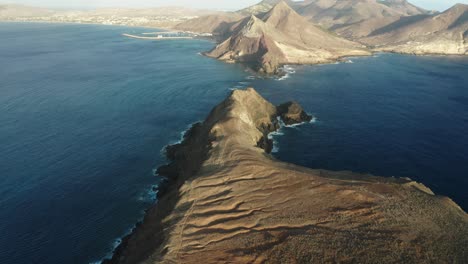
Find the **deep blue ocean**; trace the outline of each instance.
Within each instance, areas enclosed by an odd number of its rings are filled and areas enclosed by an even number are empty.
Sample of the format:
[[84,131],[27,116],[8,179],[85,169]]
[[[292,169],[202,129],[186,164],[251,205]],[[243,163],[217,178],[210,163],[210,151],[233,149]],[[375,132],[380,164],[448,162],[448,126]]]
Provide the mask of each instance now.
[[231,89],[253,86],[265,97],[275,103],[296,99],[310,113],[316,117],[316,122],[296,127],[285,127],[275,137],[275,156],[279,159],[314,168],[346,170],[385,176],[409,177],[425,184],[438,194],[448,195],[464,208],[468,206],[468,57],[420,57],[386,54],[363,58],[352,58],[346,63],[328,65],[291,67],[289,76],[280,80],[255,77],[241,65],[227,64],[201,56],[199,52],[209,50],[215,43],[205,40],[150,41],[124,38],[121,33],[154,32],[154,29],[85,25],[14,23],[0,23],[0,148],[0,263],[84,263],[97,262],[110,253],[120,238],[128,232],[154,201],[153,187],[159,183],[152,170],[166,161],[160,152],[165,145],[179,141],[181,133],[192,123],[203,119],[212,107],[229,94]]

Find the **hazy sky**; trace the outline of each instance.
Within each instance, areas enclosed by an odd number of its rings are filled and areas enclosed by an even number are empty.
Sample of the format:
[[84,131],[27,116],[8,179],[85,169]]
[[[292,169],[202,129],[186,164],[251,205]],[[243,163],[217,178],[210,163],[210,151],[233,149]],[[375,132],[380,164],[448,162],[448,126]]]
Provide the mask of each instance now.
[[[145,7],[168,6],[173,6],[177,5],[190,7],[234,10],[254,4],[261,0],[67,0],[0,0],[0,3],[13,3],[37,6],[53,7],[72,8],[112,7]],[[412,3],[427,9],[440,10],[444,10],[456,3],[463,3],[468,4],[468,0],[408,0]]]

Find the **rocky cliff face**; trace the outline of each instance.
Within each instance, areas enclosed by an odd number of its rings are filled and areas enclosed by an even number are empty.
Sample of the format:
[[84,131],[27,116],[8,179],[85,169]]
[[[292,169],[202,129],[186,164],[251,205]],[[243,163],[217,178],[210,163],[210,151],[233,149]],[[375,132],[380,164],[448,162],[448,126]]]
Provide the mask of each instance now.
[[370,54],[362,45],[337,37],[315,26],[299,15],[284,2],[280,2],[268,12],[258,17],[253,15],[236,24],[232,29],[232,34],[223,42],[205,55],[229,62],[239,62],[250,63],[255,69],[268,74],[277,73],[280,65],[285,64],[313,64],[330,62],[344,56],[357,56]]
[[361,40],[363,43],[374,46],[378,50],[404,53],[419,54],[459,54],[461,55],[468,54],[468,5],[458,4],[440,14],[415,16],[403,18],[387,26],[375,31],[368,37]]
[[194,126],[186,135],[182,143],[168,148],[168,156],[173,162],[158,171],[168,177],[168,185],[159,195],[159,202],[147,214],[145,219],[117,250],[110,263],[300,263],[327,262],[372,263],[463,263],[467,258],[466,245],[468,241],[468,215],[447,197],[435,196],[427,187],[407,179],[383,178],[346,172],[333,172],[309,169],[277,161],[258,147],[267,133],[278,128],[277,121],[278,116],[293,123],[310,120],[297,103],[288,103],[277,108],[265,100],[253,88],[242,91],[235,91],[225,100],[213,109],[205,121]]

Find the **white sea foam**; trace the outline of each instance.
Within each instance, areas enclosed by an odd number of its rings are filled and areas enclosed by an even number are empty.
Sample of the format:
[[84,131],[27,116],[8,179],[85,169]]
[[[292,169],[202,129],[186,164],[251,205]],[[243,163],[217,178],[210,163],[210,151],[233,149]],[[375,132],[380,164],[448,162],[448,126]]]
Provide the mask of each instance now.
[[303,122],[290,125],[284,125],[284,127],[292,128],[296,128],[305,124],[312,123],[316,123],[317,121],[317,119],[318,118],[314,117],[310,120],[312,121],[307,122]]
[[281,131],[280,130],[273,132],[268,135],[268,138],[273,141],[273,146],[271,152],[273,153],[277,153],[279,150],[278,141],[274,139],[276,138],[274,137],[278,137],[283,135],[285,134]]
[[161,155],[165,157],[165,155],[166,147],[169,146],[179,144],[183,142],[184,138],[186,132],[192,128],[192,126],[198,123],[202,122],[204,121],[199,120],[199,121],[192,123],[187,127],[188,128],[181,132],[180,133],[179,140],[176,140],[170,141],[170,143],[162,148],[160,152]]
[[283,133],[281,130],[277,130],[279,131],[276,131],[269,133],[268,138],[271,139],[272,139],[276,136],[280,136],[284,135],[284,131]]
[[133,230],[136,226],[135,225],[133,226],[125,232],[125,234],[120,238],[115,239],[112,243],[110,252],[105,255],[102,260],[90,262],[90,264],[100,264],[106,259],[111,259],[114,253],[118,246],[123,242],[122,239],[123,238],[131,234]]
[[[110,250],[101,260],[97,261],[90,262],[90,264],[100,264],[104,261],[103,260],[112,258],[113,255],[118,246],[123,242],[122,239],[126,237],[132,233],[136,226],[135,224],[126,230],[122,236],[114,240],[111,245]],[[157,199],[157,195],[158,191],[157,189],[158,185],[152,185],[149,189],[145,190],[142,194],[138,199],[138,200],[146,202],[150,202],[154,203]],[[143,220],[144,217],[146,212],[145,211],[141,211],[141,216],[139,220],[139,221]],[[143,200],[140,199],[142,198]]]
[[281,81],[289,78],[292,74],[296,73],[296,71],[294,67],[290,65],[284,65],[281,69],[285,74],[277,79],[279,81]]
[[310,123],[308,122],[301,122],[303,123],[298,123],[289,125],[285,125],[285,127],[290,128],[296,128],[303,125],[307,123]]
[[314,117],[308,122],[304,122],[296,124],[291,125],[287,125],[282,121],[280,117],[277,117],[278,122],[280,126],[280,128],[276,131],[269,133],[268,136],[269,139],[273,140],[273,147],[271,152],[273,153],[277,153],[279,152],[279,148],[277,138],[284,135],[284,128],[293,128],[298,129],[299,126],[310,123],[316,123],[318,118]]
[[273,146],[271,152],[272,153],[278,153],[279,151],[279,146],[278,148],[277,144],[278,146],[277,141],[273,141]]
[[157,199],[157,195],[158,191],[157,189],[158,185],[152,185],[141,193],[138,197],[138,201],[151,203],[156,201]]

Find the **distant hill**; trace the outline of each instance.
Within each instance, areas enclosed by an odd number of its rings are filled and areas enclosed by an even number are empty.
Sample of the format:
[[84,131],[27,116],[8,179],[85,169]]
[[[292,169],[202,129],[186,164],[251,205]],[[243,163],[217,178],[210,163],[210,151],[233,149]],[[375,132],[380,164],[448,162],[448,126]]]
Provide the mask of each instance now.
[[106,24],[116,25],[141,26],[163,28],[173,27],[181,22],[204,15],[222,13],[217,11],[207,10],[202,10],[180,7],[140,8],[142,9],[128,8],[102,8],[91,10],[75,10],[49,9],[19,5],[0,5],[0,20],[7,21],[31,21],[79,23]]
[[[429,12],[413,5],[404,0],[313,0],[297,1],[285,0],[286,3],[299,14],[303,16],[311,22],[334,32],[345,37],[353,39],[366,36],[375,30],[396,21],[402,17],[422,14],[426,14]],[[192,31],[198,31],[209,32],[213,29],[218,29],[220,25],[232,22],[232,16],[240,16],[261,15],[267,12],[275,5],[283,0],[264,0],[257,4],[238,11],[219,15],[215,18],[208,16],[207,17],[185,23],[179,27]],[[203,26],[202,22],[207,20],[216,22],[209,26]],[[215,31],[213,33],[220,33]]]
[[153,16],[181,17],[186,16],[200,16],[217,13],[222,13],[217,11],[197,9],[173,6],[153,8],[101,8],[89,10],[55,9],[49,9],[45,8],[12,4],[6,4],[4,5],[0,4],[0,17],[8,17],[12,18],[27,17],[45,16],[71,14],[69,13],[81,14],[87,16],[123,16],[130,17]]
[[[293,9],[313,23],[320,25],[337,33],[348,38],[354,38],[366,36],[375,30],[397,20],[403,16],[410,16],[428,13],[428,11],[413,5],[404,0],[306,0],[304,1],[286,1]],[[264,12],[282,0],[264,0],[258,4],[242,10],[237,13],[246,14],[258,14]]]
[[211,33],[218,37],[218,38],[223,39],[225,35],[229,33],[231,28],[235,23],[244,18],[244,16],[234,12],[228,12],[220,14],[215,14],[203,16],[185,21],[175,26],[174,29],[179,30],[195,32],[202,33]]
[[44,8],[32,7],[22,5],[10,4],[3,4],[5,5],[0,4],[0,20],[8,20],[20,17],[29,17],[46,16],[50,16],[56,13],[56,11]]
[[315,26],[297,13],[284,2],[280,2],[269,11],[258,16],[252,15],[233,25],[232,32],[229,37],[206,55],[230,62],[241,62],[250,63],[255,69],[265,73],[277,73],[280,65],[285,64],[303,64],[324,63],[332,61],[344,56],[359,55],[366,55],[370,54],[361,45],[338,37]]
[[154,16],[179,17],[195,17],[218,13],[222,13],[217,11],[197,9],[183,7],[173,6],[166,6],[168,7],[146,8],[101,8],[93,10],[87,11],[83,11],[82,13],[89,16],[122,16],[131,17]]
[[401,17],[426,13],[428,12],[411,4],[404,0],[348,0],[344,1],[338,0],[309,0],[298,8],[298,12],[309,20],[348,38],[356,38],[366,36],[373,31],[397,20]]
[[235,12],[244,16],[257,15],[268,12],[270,10],[277,4],[283,1],[289,5],[292,8],[296,10],[296,6],[300,6],[299,2],[288,0],[264,0],[256,4],[240,10]]
[[405,15],[411,16],[412,15],[417,15],[421,14],[428,13],[428,11],[422,8],[416,6],[410,3],[406,0],[378,0],[377,2],[385,5],[402,14]]
[[374,46],[380,50],[405,53],[424,54],[468,54],[468,5],[458,4],[440,14],[405,17],[393,23],[374,31],[370,36],[362,39],[363,43]]

